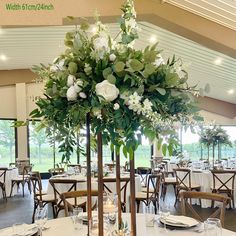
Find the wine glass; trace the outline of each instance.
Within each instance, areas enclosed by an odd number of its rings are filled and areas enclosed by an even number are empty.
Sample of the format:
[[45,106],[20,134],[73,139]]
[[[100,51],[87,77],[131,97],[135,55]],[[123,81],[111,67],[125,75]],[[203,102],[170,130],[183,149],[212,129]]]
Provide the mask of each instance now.
[[35,222],[39,229],[39,235],[41,236],[42,234],[42,232],[43,228],[47,221],[47,208],[45,208],[41,206],[36,210],[35,217]]
[[83,224],[83,208],[79,207],[75,207],[73,210],[73,214],[72,219],[73,219],[74,229],[81,229]]
[[167,231],[166,224],[166,220],[167,218],[170,214],[170,207],[168,203],[163,202],[163,203],[159,205],[159,209],[160,219],[163,220],[164,227],[164,231]]

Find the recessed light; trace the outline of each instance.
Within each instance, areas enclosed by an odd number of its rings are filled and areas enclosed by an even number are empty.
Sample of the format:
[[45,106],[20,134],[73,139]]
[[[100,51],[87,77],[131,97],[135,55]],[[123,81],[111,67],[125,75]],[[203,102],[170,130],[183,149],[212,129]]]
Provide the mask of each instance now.
[[154,35],[150,37],[149,42],[152,43],[156,43],[157,41],[157,36]]
[[222,58],[216,58],[214,62],[215,65],[221,65],[222,63]]
[[2,54],[0,56],[0,60],[4,61],[8,60],[7,59],[6,55]]
[[231,95],[232,94],[234,94],[234,89],[231,89],[226,92]]

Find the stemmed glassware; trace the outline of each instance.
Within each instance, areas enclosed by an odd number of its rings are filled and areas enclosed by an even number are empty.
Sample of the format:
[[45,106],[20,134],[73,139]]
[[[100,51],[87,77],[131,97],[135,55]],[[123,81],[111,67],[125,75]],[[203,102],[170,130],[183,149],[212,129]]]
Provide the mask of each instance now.
[[40,206],[36,211],[35,216],[35,222],[38,227],[39,231],[39,235],[41,236],[42,234],[42,232],[43,228],[47,221],[47,208],[45,207]]
[[161,222],[164,224],[164,231],[167,231],[166,224],[166,220],[167,218],[170,214],[170,205],[167,203],[163,202],[163,203],[159,205],[159,209],[160,219],[164,221]]
[[73,219],[74,229],[76,229],[77,230],[82,228],[83,224],[83,208],[79,207],[75,207],[73,210],[73,214],[72,219]]

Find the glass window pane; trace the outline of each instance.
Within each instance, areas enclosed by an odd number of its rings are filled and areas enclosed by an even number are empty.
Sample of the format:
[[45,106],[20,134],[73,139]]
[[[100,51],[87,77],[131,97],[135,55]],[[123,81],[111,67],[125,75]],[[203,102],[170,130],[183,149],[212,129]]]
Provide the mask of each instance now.
[[13,124],[13,120],[0,120],[0,165],[7,166],[9,165],[9,163],[15,162],[15,128],[10,126],[14,125]]

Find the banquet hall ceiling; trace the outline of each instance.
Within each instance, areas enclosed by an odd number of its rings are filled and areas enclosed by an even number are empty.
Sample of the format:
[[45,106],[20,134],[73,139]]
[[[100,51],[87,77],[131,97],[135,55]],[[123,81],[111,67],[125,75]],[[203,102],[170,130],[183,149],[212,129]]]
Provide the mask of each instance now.
[[236,0],[164,0],[161,2],[172,4],[183,9],[191,12],[198,15],[222,25],[223,25],[234,30],[236,30]]
[[[194,42],[149,23],[145,22],[138,22],[141,29],[140,37],[136,42],[135,47],[142,48],[158,40],[160,49],[165,49],[162,54],[165,59],[174,54],[179,57],[181,57],[189,72],[190,84],[198,84],[203,87],[207,83],[211,85],[211,90],[208,96],[217,99],[229,102],[236,104],[236,96],[233,94],[236,93],[236,59],[230,57],[202,46]],[[0,29],[0,58],[5,59],[0,61],[0,70],[25,69],[31,68],[34,65],[41,63],[45,64],[53,61],[54,58],[64,50],[63,42],[65,33],[75,27],[73,26],[50,26],[46,27],[36,27],[10,28]],[[119,29],[118,24],[110,23],[109,25],[110,31],[113,36],[117,35]]]

